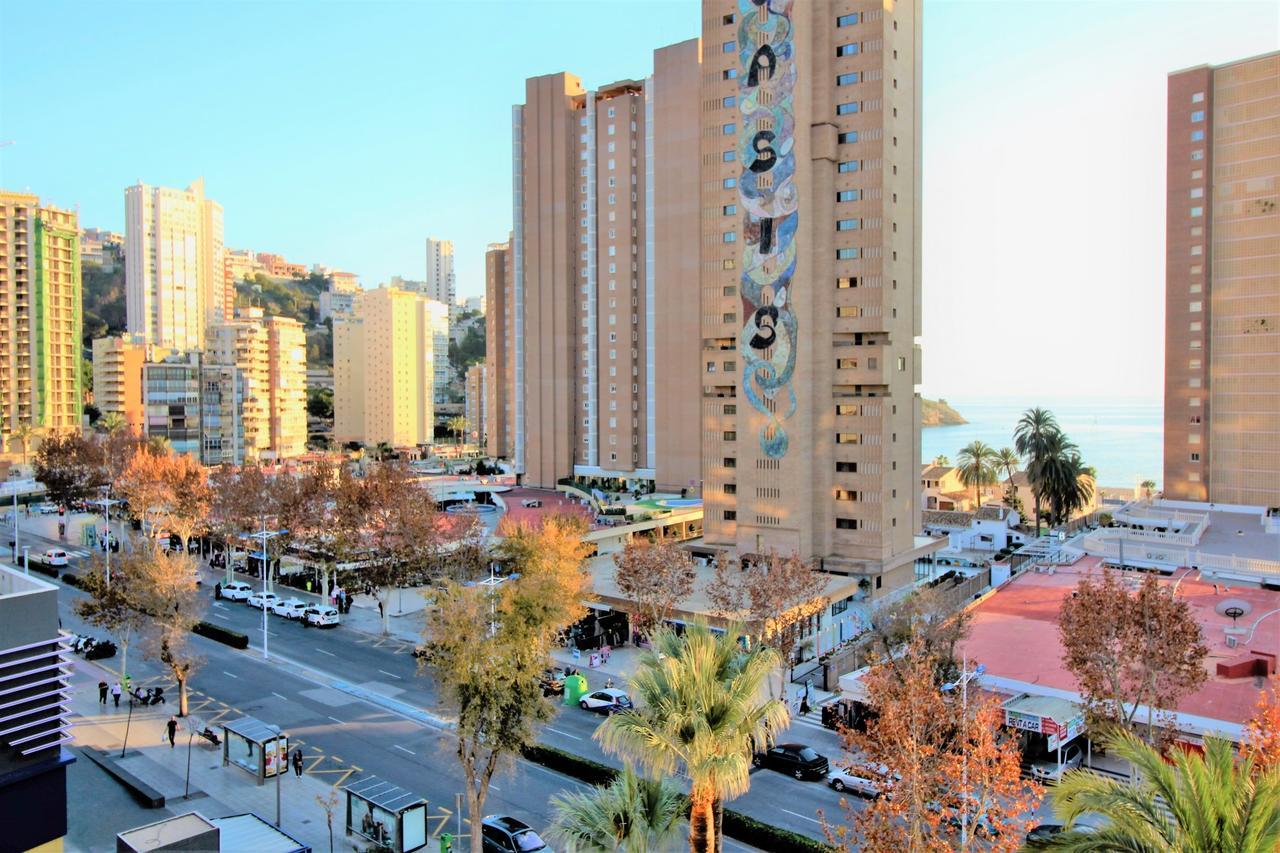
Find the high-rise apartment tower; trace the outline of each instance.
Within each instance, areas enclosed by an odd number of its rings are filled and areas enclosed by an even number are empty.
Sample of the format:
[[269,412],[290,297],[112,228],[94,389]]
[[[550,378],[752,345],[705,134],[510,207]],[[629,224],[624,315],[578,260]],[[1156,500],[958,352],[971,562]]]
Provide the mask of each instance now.
[[1273,507],[1280,504],[1280,248],[1280,51],[1219,66],[1200,66],[1172,73],[1168,77],[1166,245],[1166,323],[1164,436],[1164,495],[1174,499]]
[[429,297],[443,303],[452,310],[456,299],[456,284],[454,270],[454,250],[452,241],[428,237],[425,241],[426,276],[423,293]]
[[512,277],[512,262],[511,243],[507,242],[489,244],[485,257],[486,281],[486,340],[484,421],[486,430],[486,453],[493,457],[511,458],[515,452],[513,431],[516,375],[513,308],[514,302],[510,288]]

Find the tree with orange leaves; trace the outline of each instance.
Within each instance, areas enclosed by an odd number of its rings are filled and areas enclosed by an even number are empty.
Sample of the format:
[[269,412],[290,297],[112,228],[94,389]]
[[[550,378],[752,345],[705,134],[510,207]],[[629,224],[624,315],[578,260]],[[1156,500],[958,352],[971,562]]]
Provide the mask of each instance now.
[[1260,775],[1272,769],[1280,768],[1280,676],[1273,676],[1267,687],[1260,692],[1254,715],[1246,722],[1240,751],[1242,755],[1252,757],[1255,775]]
[[[143,520],[147,535],[159,531],[179,535],[185,552],[189,541],[207,522],[212,500],[212,495],[204,470],[194,458],[186,454],[161,453],[143,445],[136,450],[125,467],[117,483],[117,491],[128,501],[131,512]],[[153,547],[160,547],[157,540]]]
[[864,678],[869,703],[878,713],[863,732],[845,731],[846,748],[859,758],[857,763],[881,770],[882,794],[860,813],[850,810],[853,825],[826,825],[828,837],[840,850],[930,852],[976,849],[1004,851],[1019,850],[1043,793],[1037,784],[1021,780],[1020,753],[1016,738],[1002,730],[1003,714],[999,701],[970,684],[966,690],[936,682],[939,663],[919,640],[913,640],[899,657],[895,669],[879,663]]
[[676,605],[692,593],[696,574],[690,554],[672,540],[653,542],[642,539],[629,541],[623,551],[615,554],[615,581],[619,589],[634,605],[631,627],[641,634],[647,636],[664,622]]

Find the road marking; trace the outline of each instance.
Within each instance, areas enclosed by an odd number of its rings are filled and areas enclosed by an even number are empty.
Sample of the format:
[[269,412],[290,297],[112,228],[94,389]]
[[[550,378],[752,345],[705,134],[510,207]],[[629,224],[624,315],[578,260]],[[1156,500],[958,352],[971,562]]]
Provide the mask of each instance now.
[[223,604],[219,603],[215,603],[213,606],[218,609],[229,609]]
[[379,669],[378,671],[383,674],[398,679],[402,679],[402,677],[398,675]]
[[812,822],[818,824],[822,823],[820,821],[802,814],[794,812],[790,810],[783,808],[779,807],[781,811],[785,812],[792,815]]
[[329,716],[328,718],[340,724],[345,725],[344,721],[341,720],[335,717]]
[[330,652],[318,648],[315,650],[321,653],[332,657],[336,657],[336,655]]
[[288,701],[288,697],[286,697],[272,690],[272,694],[277,697],[283,700]]
[[578,736],[569,733],[550,727],[546,727],[546,730],[549,731],[554,732],[563,736],[571,738],[575,740],[582,740],[582,738]]
[[497,786],[490,784],[489,789],[496,792],[500,790]]
[[238,676],[226,671],[223,671],[224,675],[226,675],[234,679],[238,679]]
[[397,744],[393,744],[393,748],[399,749],[401,751],[411,755],[416,755],[416,753],[412,751]]
[[210,615],[225,621],[229,619],[229,617],[221,613],[214,613]]

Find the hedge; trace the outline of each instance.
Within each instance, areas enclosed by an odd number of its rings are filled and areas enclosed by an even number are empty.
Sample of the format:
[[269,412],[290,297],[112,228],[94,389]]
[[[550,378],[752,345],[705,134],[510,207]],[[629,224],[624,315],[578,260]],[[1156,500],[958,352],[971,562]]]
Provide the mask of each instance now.
[[78,589],[83,589],[83,585],[82,582],[78,576],[70,572],[65,572],[61,578],[62,582]]
[[[746,844],[776,853],[832,853],[833,848],[821,842],[803,835],[767,824],[730,809],[723,809],[722,830],[725,835]],[[558,748],[539,744],[526,747],[521,752],[527,760],[593,785],[608,785],[619,772],[614,768]]]
[[222,643],[237,649],[246,649],[249,644],[249,638],[245,634],[227,629],[212,623],[200,621],[192,629],[193,633]]
[[36,571],[46,576],[53,578],[58,578],[58,572],[57,568],[42,561],[28,558],[27,564],[30,570]]

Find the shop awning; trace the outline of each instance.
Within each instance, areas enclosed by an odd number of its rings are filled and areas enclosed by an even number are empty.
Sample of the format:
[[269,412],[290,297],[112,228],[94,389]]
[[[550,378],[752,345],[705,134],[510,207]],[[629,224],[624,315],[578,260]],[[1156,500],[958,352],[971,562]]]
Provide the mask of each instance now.
[[1054,750],[1086,732],[1084,710],[1082,706],[1064,698],[1023,693],[1004,702],[1005,726],[1044,735],[1049,749]]

